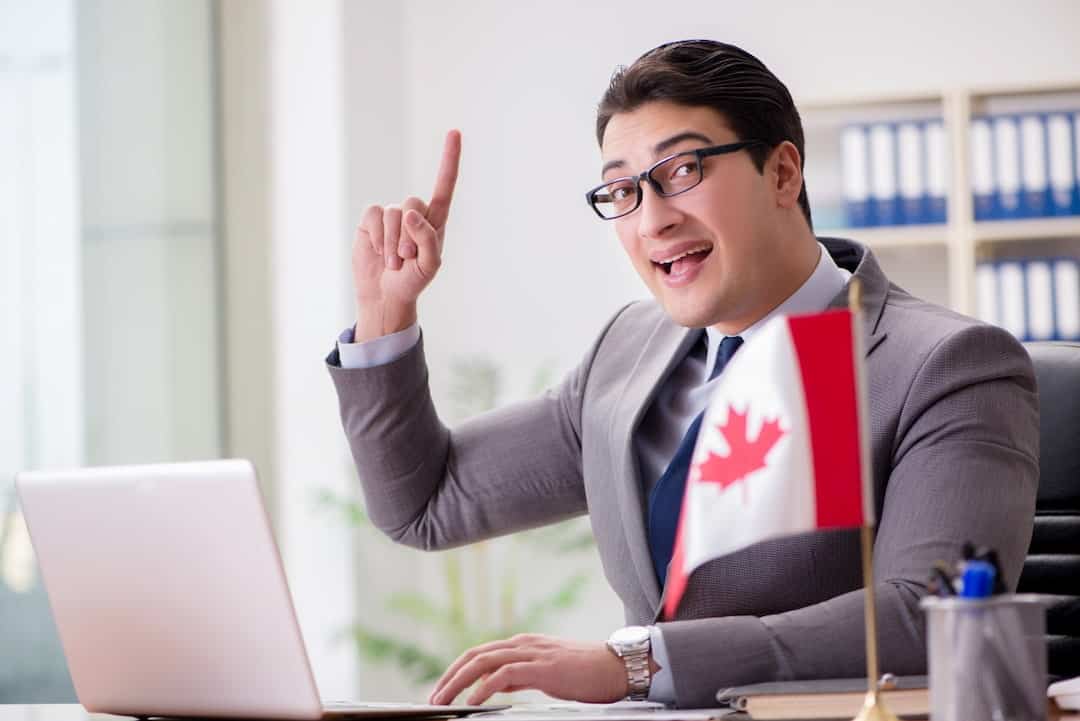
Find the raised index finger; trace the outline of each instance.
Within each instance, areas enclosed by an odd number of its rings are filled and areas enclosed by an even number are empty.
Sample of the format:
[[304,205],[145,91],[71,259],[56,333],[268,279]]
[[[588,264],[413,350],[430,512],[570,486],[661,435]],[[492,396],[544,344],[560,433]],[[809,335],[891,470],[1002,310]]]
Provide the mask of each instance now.
[[461,133],[456,130],[450,130],[446,137],[440,166],[426,217],[431,225],[440,230],[446,223],[458,174],[461,151]]

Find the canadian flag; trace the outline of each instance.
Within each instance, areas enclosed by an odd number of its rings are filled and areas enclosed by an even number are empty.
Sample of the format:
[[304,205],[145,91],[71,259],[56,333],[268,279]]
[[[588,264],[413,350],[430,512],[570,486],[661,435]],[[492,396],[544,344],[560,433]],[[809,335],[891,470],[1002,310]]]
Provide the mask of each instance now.
[[864,412],[861,345],[854,314],[848,310],[835,310],[813,315],[778,317],[768,322],[730,361],[719,381],[706,410],[689,471],[673,556],[665,586],[664,617],[673,619],[692,571],[707,561],[766,539],[820,529],[873,525],[873,507]]

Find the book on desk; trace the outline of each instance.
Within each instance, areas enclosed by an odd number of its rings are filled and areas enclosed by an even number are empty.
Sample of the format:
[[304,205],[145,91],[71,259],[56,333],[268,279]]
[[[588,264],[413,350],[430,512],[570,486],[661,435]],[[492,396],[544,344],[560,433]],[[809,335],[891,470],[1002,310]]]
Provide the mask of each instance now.
[[[756,721],[766,721],[772,719],[852,719],[863,706],[867,693],[867,678],[851,678],[762,683],[724,689],[716,695],[719,703],[744,712]],[[881,698],[885,706],[897,716],[926,717],[929,713],[929,698],[926,676],[895,677],[890,686],[881,690]]]

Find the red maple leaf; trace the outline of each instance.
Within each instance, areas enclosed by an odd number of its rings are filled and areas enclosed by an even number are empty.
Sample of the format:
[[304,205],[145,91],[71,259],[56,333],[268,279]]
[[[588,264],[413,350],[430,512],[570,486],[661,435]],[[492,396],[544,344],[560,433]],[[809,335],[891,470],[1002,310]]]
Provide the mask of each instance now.
[[717,483],[723,491],[752,472],[765,467],[765,456],[786,432],[781,430],[777,418],[768,419],[764,422],[756,439],[752,441],[747,437],[747,413],[740,413],[729,405],[726,423],[717,425],[716,429],[723,435],[729,447],[729,454],[724,457],[710,451],[706,459],[699,466],[699,480],[703,483]]

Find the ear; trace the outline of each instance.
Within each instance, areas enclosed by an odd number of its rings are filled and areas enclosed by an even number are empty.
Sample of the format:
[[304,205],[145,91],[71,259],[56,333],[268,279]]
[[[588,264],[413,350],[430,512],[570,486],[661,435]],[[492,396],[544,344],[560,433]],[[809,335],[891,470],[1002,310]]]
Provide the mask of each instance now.
[[795,145],[789,141],[784,141],[773,149],[770,160],[771,172],[770,177],[774,183],[774,189],[777,206],[787,208],[797,208],[798,200],[803,184],[803,177],[801,167],[801,157]]

